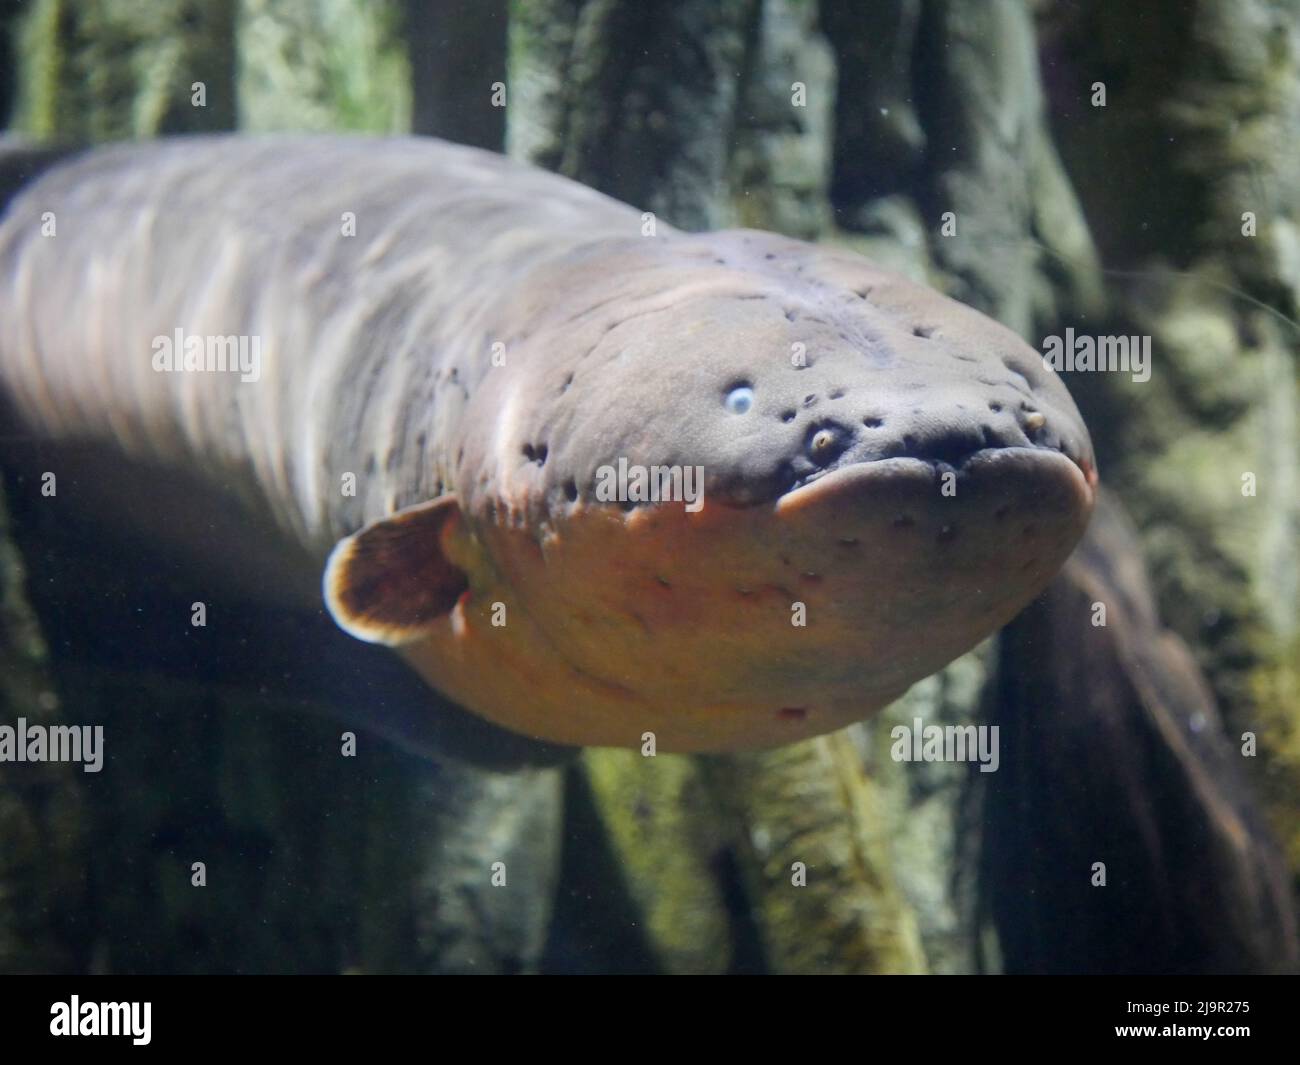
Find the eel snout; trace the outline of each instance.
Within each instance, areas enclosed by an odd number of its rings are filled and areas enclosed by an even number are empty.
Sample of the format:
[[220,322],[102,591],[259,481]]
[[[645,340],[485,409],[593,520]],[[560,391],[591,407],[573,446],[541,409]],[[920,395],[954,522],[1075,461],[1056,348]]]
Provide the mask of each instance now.
[[1064,456],[1077,467],[1090,488],[1096,484],[1095,462],[1089,438],[1077,416],[1056,410],[1049,403],[984,401],[972,403],[965,393],[961,401],[928,400],[924,407],[911,407],[906,403],[891,404],[877,394],[863,405],[864,411],[853,410],[811,421],[806,428],[802,449],[791,462],[791,491],[810,483],[830,472],[855,465],[895,459],[912,459],[929,464],[934,469],[961,472],[972,459],[1010,448]]

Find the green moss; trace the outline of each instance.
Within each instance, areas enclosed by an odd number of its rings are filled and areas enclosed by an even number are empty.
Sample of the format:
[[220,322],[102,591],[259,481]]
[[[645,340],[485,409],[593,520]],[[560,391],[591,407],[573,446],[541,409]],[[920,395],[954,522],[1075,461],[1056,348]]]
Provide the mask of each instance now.
[[649,940],[664,969],[676,973],[724,973],[731,963],[731,932],[722,888],[715,878],[715,856],[722,847],[723,829],[695,759],[671,755],[644,757],[637,751],[597,749],[585,751],[581,762],[595,802],[634,899],[643,915]]
[[13,128],[36,138],[51,138],[57,131],[57,103],[62,76],[62,54],[58,40],[58,27],[63,0],[37,0],[19,22],[17,34],[19,45],[17,51],[22,56]]
[[[36,0],[18,29],[21,43],[16,128],[35,137],[82,141],[99,141],[146,137],[168,132],[210,131],[232,128],[234,119],[233,56],[232,46],[235,0],[102,0],[94,4],[78,4],[60,0]],[[207,102],[195,107],[193,85],[203,82]]]
[[1297,888],[1300,893],[1300,819],[1296,813],[1300,800],[1300,635],[1271,661],[1255,671],[1252,677],[1254,701],[1257,708],[1257,734],[1259,757],[1258,782],[1274,828],[1282,842],[1288,864]]
[[705,760],[712,788],[731,819],[740,864],[771,970],[789,973],[916,973],[926,968],[915,916],[896,884],[888,837],[894,827],[886,816],[879,786],[867,774],[851,729],[776,750]]
[[373,3],[363,0],[246,0],[240,13],[237,42],[241,60],[238,81],[240,128],[258,131],[314,131],[347,130],[392,134],[409,129],[411,109],[410,68],[401,36],[401,12],[394,0]]

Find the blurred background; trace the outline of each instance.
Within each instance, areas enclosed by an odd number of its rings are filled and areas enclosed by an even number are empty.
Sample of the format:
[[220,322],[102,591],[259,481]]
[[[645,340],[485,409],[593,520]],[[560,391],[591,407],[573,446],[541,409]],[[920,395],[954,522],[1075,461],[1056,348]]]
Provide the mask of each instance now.
[[[847,246],[996,316],[1034,345],[1065,332],[1152,337],[1151,380],[1116,373],[1064,374],[1091,428],[1108,497],[1088,538],[1057,582],[1001,634],[917,687],[876,721],[778,751],[736,756],[642,758],[637,752],[586,751],[565,765],[505,774],[416,757],[367,739],[355,759],[339,758],[339,724],[315,712],[295,678],[310,670],[310,630],[275,618],[235,639],[221,665],[154,654],[148,606],[185,595],[181,578],[140,552],[106,555],[95,525],[55,525],[11,478],[0,501],[0,721],[107,723],[107,767],[94,777],[67,765],[0,765],[0,971],[955,972],[1226,972],[1295,970],[1300,879],[1300,219],[1300,3],[1295,0],[873,0],[0,0],[0,121],[11,134],[72,144],[197,132],[336,131],[428,134],[496,150],[567,175],[688,229],[749,226]],[[1001,769],[981,776],[965,764],[892,762],[888,729],[919,716],[935,724],[988,723],[1001,727]],[[274,678],[231,667],[277,642],[299,641],[300,670]],[[191,862],[206,862],[208,886],[191,888]],[[1108,604],[1107,626],[1088,624],[1094,602]],[[510,870],[505,888],[489,883],[496,860]],[[807,887],[791,885],[794,862],[806,864]]]

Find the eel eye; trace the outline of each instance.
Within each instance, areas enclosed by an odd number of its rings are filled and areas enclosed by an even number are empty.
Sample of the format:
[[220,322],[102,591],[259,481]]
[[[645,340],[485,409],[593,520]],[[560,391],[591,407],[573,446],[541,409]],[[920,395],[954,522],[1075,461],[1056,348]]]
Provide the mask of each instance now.
[[745,414],[752,408],[754,400],[754,390],[748,386],[739,386],[732,389],[727,395],[724,402],[726,409],[732,414]]

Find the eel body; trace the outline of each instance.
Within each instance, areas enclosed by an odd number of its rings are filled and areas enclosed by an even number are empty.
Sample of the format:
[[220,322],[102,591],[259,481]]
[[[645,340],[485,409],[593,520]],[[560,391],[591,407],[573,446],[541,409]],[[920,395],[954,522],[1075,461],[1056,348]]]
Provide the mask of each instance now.
[[979,313],[845,251],[748,230],[687,235],[573,182],[488,153],[425,139],[215,137],[98,148],[55,165],[20,189],[0,222],[0,398],[21,431],[191,473],[237,495],[314,567],[313,594],[354,637],[395,647],[427,682],[464,707],[523,734],[563,744],[641,746],[652,732],[659,750],[699,751],[771,746],[828,731],[867,716],[1010,620],[1060,568],[1087,524],[1096,480],[1090,438],[1066,390],[1025,342]]

